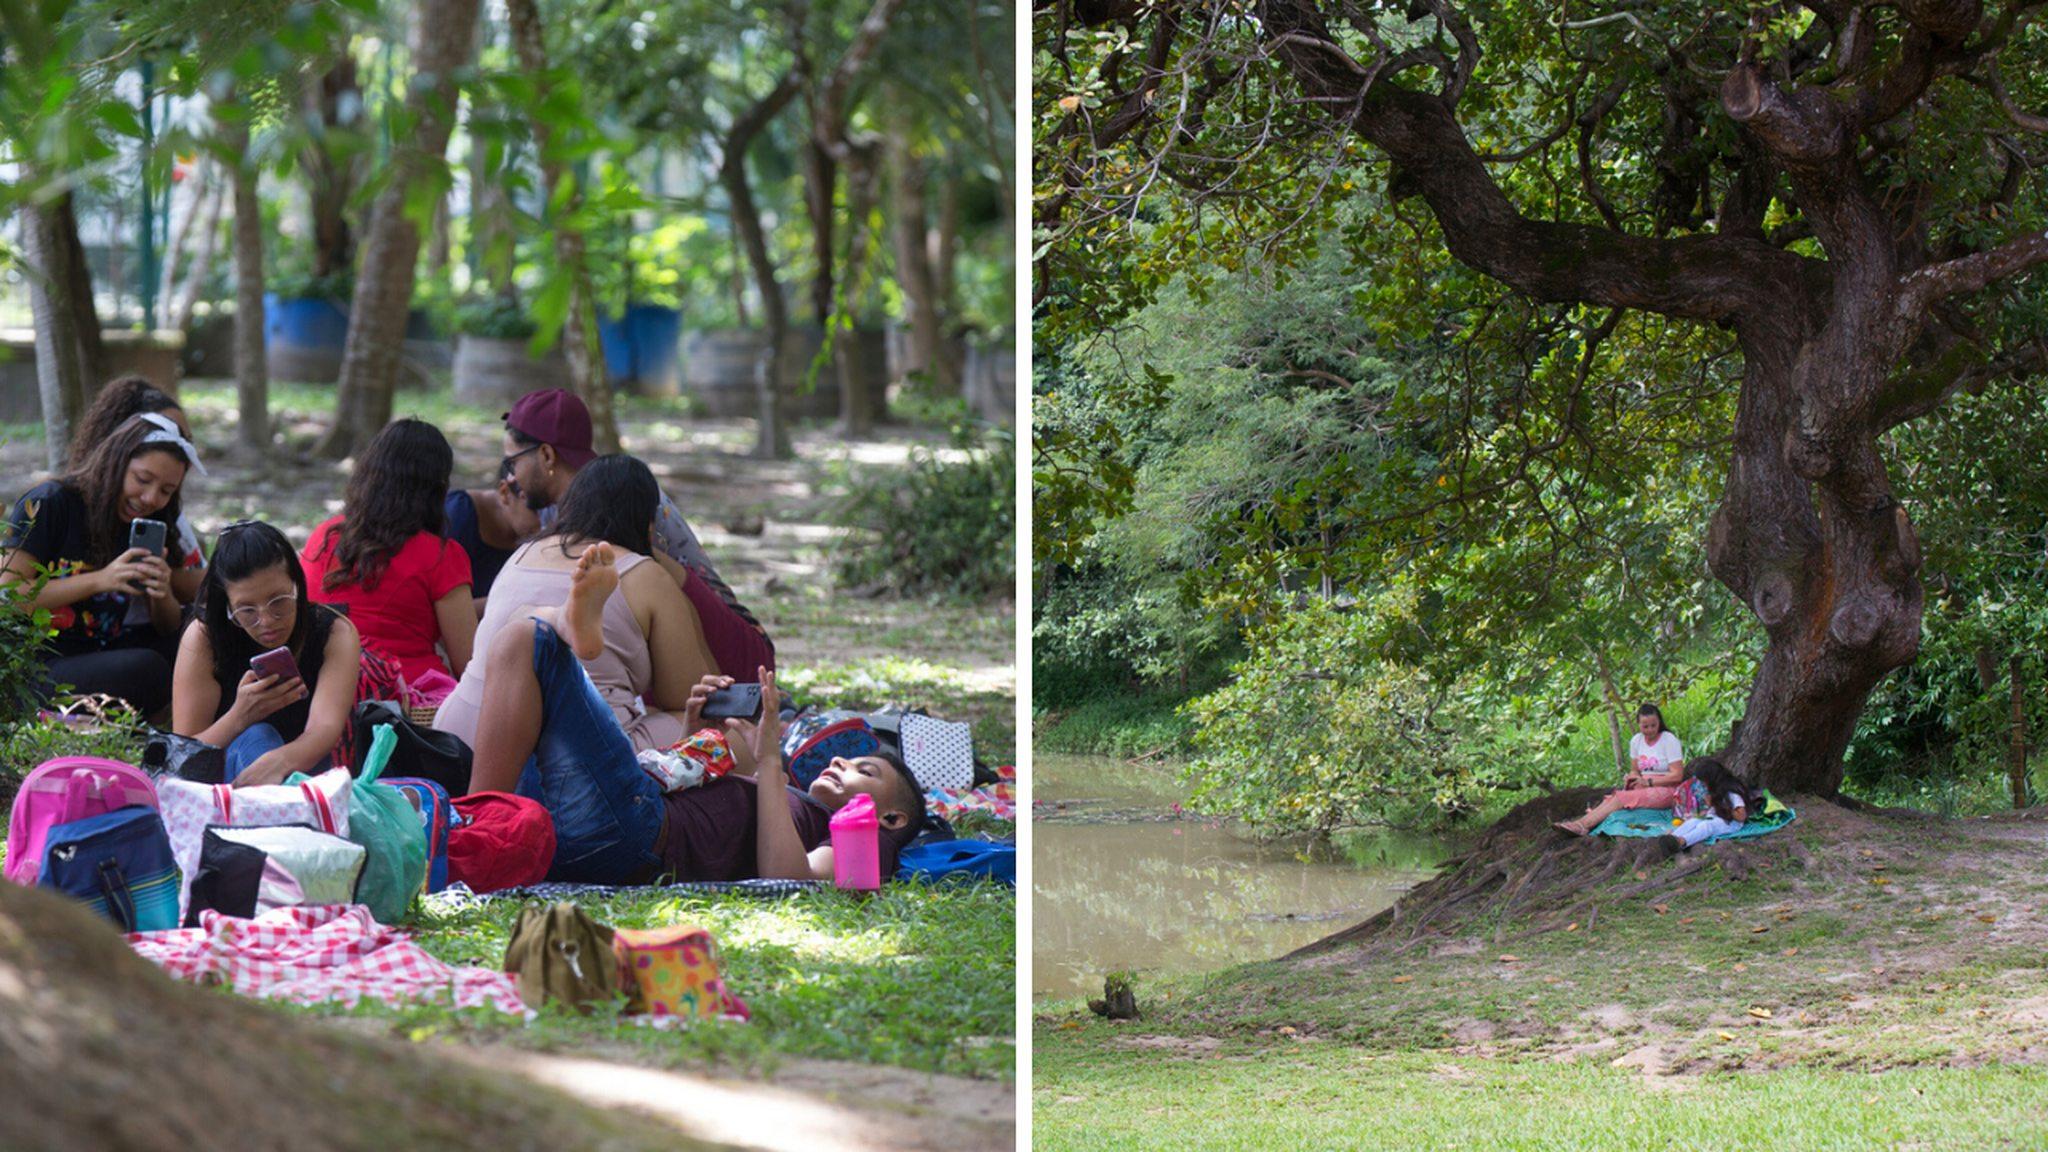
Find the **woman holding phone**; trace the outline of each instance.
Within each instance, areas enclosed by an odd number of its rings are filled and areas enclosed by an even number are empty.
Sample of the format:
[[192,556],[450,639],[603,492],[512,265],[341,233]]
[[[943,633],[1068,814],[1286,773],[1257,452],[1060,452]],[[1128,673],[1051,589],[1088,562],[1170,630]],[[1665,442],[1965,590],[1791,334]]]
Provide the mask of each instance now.
[[[68,463],[71,468],[82,466],[94,447],[108,438],[123,421],[138,414],[158,414],[171,421],[188,442],[193,438],[188,418],[177,399],[139,375],[124,375],[105,383],[79,420],[72,434]],[[171,570],[172,587],[181,605],[194,603],[204,576],[205,558],[198,535],[188,516],[180,514],[167,520],[167,546],[161,550]],[[143,604],[131,604],[129,623],[141,623]],[[195,455],[192,470],[204,476],[204,468]]]
[[237,785],[276,784],[295,772],[315,773],[331,765],[330,753],[348,725],[360,668],[360,644],[355,628],[337,612],[309,600],[307,576],[290,543],[277,528],[262,522],[243,522],[222,530],[200,594],[198,618],[187,628],[178,649],[173,707],[173,731],[226,749],[227,780]]
[[0,583],[32,585],[46,575],[31,604],[50,611],[56,636],[44,655],[50,685],[69,685],[79,693],[106,693],[122,698],[146,718],[156,718],[171,701],[171,667],[181,615],[170,568],[161,554],[129,545],[139,520],[165,526],[179,519],[180,489],[198,454],[173,421],[159,414],[138,414],[123,421],[73,469],[26,492],[12,505],[0,544]]

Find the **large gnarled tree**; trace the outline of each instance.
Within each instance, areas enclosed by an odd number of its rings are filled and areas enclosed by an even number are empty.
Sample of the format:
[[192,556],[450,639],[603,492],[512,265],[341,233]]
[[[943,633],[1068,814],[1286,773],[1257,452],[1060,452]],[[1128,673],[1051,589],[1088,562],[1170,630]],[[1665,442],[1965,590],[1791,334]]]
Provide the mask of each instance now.
[[2036,173],[2048,118],[2024,110],[2048,41],[2034,26],[2042,4],[1909,0],[1758,7],[1707,4],[1491,5],[1465,13],[1444,0],[1390,6],[1284,0],[1176,4],[1070,0],[1037,5],[1039,38],[1054,45],[1058,85],[1041,109],[1058,117],[1039,142],[1038,226],[1082,280],[1107,228],[1144,218],[1148,189],[1173,180],[1209,213],[1181,233],[1213,242],[1216,220],[1264,197],[1310,213],[1362,159],[1385,165],[1388,195],[1425,204],[1453,258],[1539,301],[1654,313],[1727,329],[1744,359],[1730,467],[1706,547],[1712,573],[1752,611],[1769,639],[1726,757],[1746,777],[1782,790],[1833,794],[1865,699],[1883,677],[1913,660],[1921,638],[1920,551],[1908,513],[1895,499],[1880,444],[1888,429],[1931,413],[1952,393],[2035,367],[2042,344],[2013,280],[2048,258]]

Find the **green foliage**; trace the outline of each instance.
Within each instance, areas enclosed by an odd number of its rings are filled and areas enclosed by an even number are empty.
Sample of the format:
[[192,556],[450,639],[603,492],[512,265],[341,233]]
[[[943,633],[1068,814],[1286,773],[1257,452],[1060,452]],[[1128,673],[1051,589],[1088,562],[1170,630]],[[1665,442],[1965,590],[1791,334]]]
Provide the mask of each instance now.
[[500,339],[526,339],[535,335],[539,327],[519,301],[505,297],[487,297],[466,302],[455,308],[455,328],[462,334],[483,338]]
[[353,272],[345,270],[325,275],[314,275],[308,267],[294,266],[288,270],[267,274],[264,286],[281,300],[313,299],[331,301],[346,309],[352,299],[355,285]]
[[1435,822],[1472,813],[1496,770],[1485,762],[1451,756],[1459,733],[1474,721],[1464,704],[1421,670],[1380,660],[1372,617],[1315,602],[1247,635],[1251,655],[1235,667],[1231,683],[1190,703],[1197,757],[1184,769],[1197,810],[1234,816],[1265,832],[1312,831],[1325,833],[1351,826]]
[[932,595],[977,599],[1008,596],[1015,588],[1015,443],[1009,431],[997,427],[982,434],[982,442],[974,447],[971,427],[955,432],[966,451],[954,460],[920,448],[904,474],[858,482],[845,503],[845,519],[856,527],[854,537],[836,559],[835,568],[840,584],[878,586],[904,596]]
[[44,671],[42,655],[48,639],[54,634],[49,610],[33,607],[33,601],[41,587],[42,579],[33,582],[0,584],[0,724],[33,715],[40,695],[40,686]]

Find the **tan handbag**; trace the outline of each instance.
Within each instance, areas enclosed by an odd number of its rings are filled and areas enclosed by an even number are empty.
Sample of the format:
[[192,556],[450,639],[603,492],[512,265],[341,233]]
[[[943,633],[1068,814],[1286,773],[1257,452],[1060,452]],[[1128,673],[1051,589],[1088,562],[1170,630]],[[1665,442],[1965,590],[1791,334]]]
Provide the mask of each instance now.
[[613,929],[594,920],[574,904],[566,901],[549,906],[530,904],[522,910],[509,939],[503,969],[516,977],[518,992],[528,1007],[538,1009],[544,1001],[556,1001],[587,1013],[594,1004],[607,1004],[619,995],[619,981]]

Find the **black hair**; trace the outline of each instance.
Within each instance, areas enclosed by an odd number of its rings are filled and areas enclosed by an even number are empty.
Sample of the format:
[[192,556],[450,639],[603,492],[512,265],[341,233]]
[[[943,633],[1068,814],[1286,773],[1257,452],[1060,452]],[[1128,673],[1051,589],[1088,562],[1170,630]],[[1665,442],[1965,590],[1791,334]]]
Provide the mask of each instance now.
[[[138,414],[124,419],[109,435],[96,443],[82,460],[58,480],[79,495],[87,510],[87,556],[79,558],[97,567],[109,563],[126,549],[128,518],[120,513],[128,466],[133,459],[147,452],[164,452],[180,462],[189,470],[193,461],[175,442],[145,440],[151,434],[162,430]],[[182,480],[178,491],[151,517],[168,525],[176,523],[181,511]]]
[[623,453],[599,456],[577,472],[560,502],[557,519],[548,534],[558,538],[566,556],[569,540],[603,541],[638,554],[652,554],[651,524],[661,501],[660,487],[646,463]]
[[1651,703],[1644,703],[1639,708],[1637,714],[1638,719],[1645,716],[1654,716],[1657,720],[1660,735],[1669,729],[1658,706]]
[[313,624],[315,610],[308,598],[308,581],[296,551],[281,531],[268,523],[252,521],[229,526],[220,533],[201,587],[198,603],[198,618],[205,626],[216,670],[240,667],[264,650],[232,619],[227,584],[248,578],[271,567],[283,565],[290,576],[298,598],[293,630],[285,645],[297,656]]
[[73,433],[69,451],[68,465],[73,468],[81,466],[94,447],[109,437],[126,419],[139,414],[151,414],[183,409],[178,400],[162,390],[145,377],[129,374],[107,382],[81,417]]
[[425,421],[406,417],[388,424],[370,443],[350,477],[345,490],[342,525],[326,539],[325,551],[335,560],[322,582],[329,591],[351,583],[372,591],[394,555],[419,532],[445,537],[445,501],[453,468],[453,451],[439,428]]
[[546,442],[536,438],[513,426],[507,422],[504,429],[512,438],[514,442],[524,448],[536,447]]
[[1724,820],[1733,820],[1735,811],[1726,798],[1732,793],[1738,796],[1747,816],[1757,815],[1759,795],[1716,758],[1703,756],[1687,763],[1686,775],[1699,781],[1707,789],[1709,802],[1716,814]]
[[910,845],[924,829],[927,815],[927,803],[923,789],[898,752],[885,746],[878,749],[872,756],[887,763],[895,772],[910,800],[906,807],[906,822],[900,827],[882,829],[890,838],[894,850],[899,853]]

